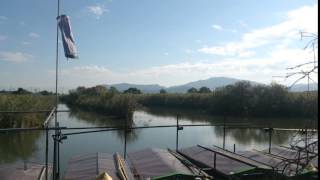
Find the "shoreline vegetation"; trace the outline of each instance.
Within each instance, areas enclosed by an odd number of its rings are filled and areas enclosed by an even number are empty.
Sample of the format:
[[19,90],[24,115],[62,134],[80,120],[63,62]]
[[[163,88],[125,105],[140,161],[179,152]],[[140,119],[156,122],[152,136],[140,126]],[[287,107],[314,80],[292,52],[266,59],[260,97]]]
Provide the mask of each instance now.
[[[38,93],[33,93],[20,88],[16,91],[1,91],[0,96],[0,111],[22,111],[45,110],[51,110],[54,106],[55,99],[53,95],[45,91],[42,91]],[[17,128],[36,127],[40,127],[47,117],[47,113],[19,113],[15,114],[11,113],[0,113],[0,128]]]
[[[140,106],[150,108],[155,107],[184,109],[190,111],[199,111],[209,115],[241,117],[261,117],[316,118],[318,115],[318,92],[289,92],[287,88],[279,84],[261,85],[253,85],[245,80],[237,83],[216,89],[212,92],[209,88],[203,87],[198,90],[194,88],[189,89],[188,93],[168,93],[163,90],[156,94],[143,94],[138,88],[130,88],[122,92],[113,87],[107,88],[104,86],[87,87],[82,87],[72,90],[68,94],[60,96],[60,101],[72,107],[76,107],[83,110],[95,112],[102,114],[129,121],[132,120],[134,111]],[[42,91],[37,93],[32,93],[21,88],[16,91],[0,91],[0,111],[29,110],[46,110],[51,109],[54,105],[54,94],[46,91]],[[0,128],[15,127],[32,127],[41,125],[45,118],[46,113],[24,114],[8,114],[2,113],[0,116]]]
[[189,110],[199,110],[211,115],[246,117],[293,117],[314,118],[318,116],[318,92],[289,92],[287,88],[279,84],[261,85],[253,85],[245,80],[237,83],[216,89],[212,92],[209,88],[203,87],[199,89],[192,88],[186,93],[167,93],[163,90],[156,94],[143,94],[138,88],[130,88],[120,93],[115,87],[108,88],[101,86],[97,86],[89,88],[81,87],[70,91],[69,94],[61,97],[62,102],[70,105],[79,107],[85,110],[94,111],[111,115],[131,120],[134,112],[138,106],[153,107],[179,108]]
[[138,102],[144,106],[151,107],[183,108],[191,110],[201,110],[212,115],[247,117],[302,117],[313,118],[318,116],[318,91],[310,92],[289,92],[287,88],[279,84],[263,85],[253,85],[246,81],[242,81],[237,83],[216,89],[215,91],[210,92],[206,91],[202,94],[201,89],[208,89],[204,86],[198,90],[194,88],[190,88],[189,93],[181,94],[170,94],[166,93],[152,94],[143,94],[138,96]]
[[136,98],[134,98],[132,94],[128,93],[129,94],[120,94],[118,91],[101,86],[90,87],[92,88],[79,87],[75,90],[71,90],[68,95],[65,95],[60,98],[62,102],[66,103],[68,105],[78,107],[85,110],[92,111],[109,115],[113,115],[120,119],[132,120],[134,110],[135,110],[137,105]]

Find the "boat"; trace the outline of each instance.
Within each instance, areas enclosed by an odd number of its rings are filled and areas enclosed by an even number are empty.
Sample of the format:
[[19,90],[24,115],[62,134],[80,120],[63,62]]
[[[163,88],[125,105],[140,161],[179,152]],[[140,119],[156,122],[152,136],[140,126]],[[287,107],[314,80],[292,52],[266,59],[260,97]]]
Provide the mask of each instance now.
[[214,179],[196,166],[192,164],[192,163],[175,152],[169,149],[168,150],[155,148],[148,148],[140,151],[132,152],[128,154],[128,160],[134,173],[136,178],[140,180],[145,179],[152,179],[156,180],[167,179],[174,179],[172,180],[181,179],[192,179],[192,180],[196,178],[201,179]]
[[118,153],[113,154],[105,153],[90,153],[92,154],[81,155],[72,157],[69,161],[67,166],[65,175],[64,176],[64,180],[87,180],[98,179],[104,175],[110,176],[112,180],[133,180],[134,178],[132,173],[128,166],[123,159]]
[[178,153],[185,157],[198,166],[206,171],[210,175],[224,179],[269,179],[269,176],[272,171],[272,167],[256,161],[250,159],[229,151],[220,148],[215,146],[209,148],[199,145],[194,146],[178,150]]
[[[8,163],[0,165],[0,179],[3,180],[21,180],[19,179],[26,180],[45,180],[46,178],[46,166],[43,164],[32,162],[23,161],[25,162],[18,161],[20,162],[12,163]],[[50,179],[52,172],[52,166],[50,165],[49,164],[47,174],[48,172],[48,179]]]

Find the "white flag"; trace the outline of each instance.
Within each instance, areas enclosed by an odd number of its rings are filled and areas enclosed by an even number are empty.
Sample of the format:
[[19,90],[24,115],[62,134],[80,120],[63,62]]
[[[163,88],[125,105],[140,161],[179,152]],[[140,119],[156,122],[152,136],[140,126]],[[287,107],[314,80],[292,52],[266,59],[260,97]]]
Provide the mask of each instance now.
[[65,15],[61,15],[57,17],[58,23],[58,25],[61,31],[62,40],[65,54],[65,57],[70,58],[78,58],[77,56],[77,52],[76,48],[75,43],[71,29],[71,25],[69,16]]

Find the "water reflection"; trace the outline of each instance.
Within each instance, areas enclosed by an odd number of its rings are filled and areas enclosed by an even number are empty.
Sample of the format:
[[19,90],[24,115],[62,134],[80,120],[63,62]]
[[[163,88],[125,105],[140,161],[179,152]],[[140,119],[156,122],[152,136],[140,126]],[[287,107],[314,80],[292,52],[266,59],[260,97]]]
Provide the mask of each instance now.
[[37,146],[36,142],[39,137],[40,137],[41,133],[39,132],[13,132],[15,133],[9,132],[11,133],[0,133],[0,163],[7,163],[14,162],[18,160],[26,160],[30,158],[32,156],[33,152],[37,150]]
[[[111,132],[84,134],[80,135],[70,136],[61,146],[62,157],[61,164],[62,170],[70,157],[76,154],[81,154],[97,152],[123,152],[124,131],[113,131]],[[43,162],[45,147],[44,143],[45,138],[43,132],[24,132],[22,133],[0,133],[0,163],[11,162],[19,160],[34,158]],[[180,124],[221,124],[225,118],[221,117],[211,116],[200,111],[196,111],[167,108],[148,108],[139,110],[135,112],[133,121],[130,121],[129,126],[136,126],[169,125],[176,125],[176,115],[179,114]],[[130,131],[127,135],[128,151],[138,150],[144,148],[151,147],[166,148],[175,146],[175,138],[176,132],[174,128],[163,128],[161,129],[143,129]],[[70,107],[71,112],[67,113],[59,113],[58,118],[61,126],[71,127],[102,126],[124,126],[124,120],[88,111],[84,111],[74,107]],[[223,127],[219,126],[211,127],[187,127],[182,131],[179,132],[179,139],[180,147],[192,146],[197,144],[208,145],[218,145],[222,144],[223,134]],[[226,146],[231,147],[231,145],[236,144],[238,149],[242,149],[255,148],[259,147],[264,148],[268,145],[269,135],[262,129],[255,129],[244,128],[240,129],[226,129]],[[246,122],[255,125],[276,127],[283,128],[301,128],[305,120],[293,119],[268,119],[258,118],[254,119],[236,118],[227,117],[226,125],[241,122]],[[296,132],[282,131],[274,131],[272,138],[272,143],[276,145],[287,144],[292,136]],[[60,105],[58,109],[67,109],[66,105]],[[51,146],[48,151],[52,150]],[[48,145],[52,145],[51,141]]]
[[[117,127],[124,126],[125,124],[125,120],[123,119],[115,118],[115,117],[97,113],[89,111],[85,111],[81,109],[74,107],[68,107],[70,110],[69,117],[70,119],[74,118],[80,121],[82,121],[88,124],[87,127],[88,125],[95,126],[104,126]],[[131,143],[138,139],[139,131],[140,130],[133,130],[131,131],[127,131],[127,143]],[[125,138],[125,134],[124,131],[114,131],[122,142],[123,142]],[[127,126],[130,127],[134,127],[135,125],[134,121],[132,119],[131,121],[127,121]]]
[[[207,114],[202,111],[189,109],[190,110],[175,108],[164,108],[155,107],[151,108],[144,108],[140,111],[144,111],[154,116],[159,117],[167,117],[176,118],[177,115],[179,115],[180,119],[189,121],[194,123],[199,122],[203,122],[212,124],[212,125],[225,123],[228,125],[233,125],[242,124],[246,125],[263,127],[284,128],[305,128],[306,124],[310,124],[310,119],[298,118],[264,118],[242,117],[237,117],[225,116],[227,117],[219,116],[214,116]],[[315,127],[308,127],[311,128],[317,128]]]
[[[263,127],[292,128],[301,128],[305,123],[306,119],[272,118],[249,118],[231,117],[211,116],[200,111],[186,110],[179,109],[173,108],[145,108],[142,110],[154,116],[163,118],[172,119],[176,118],[178,113],[181,121],[190,122],[193,124],[197,124],[201,123],[215,125],[219,124],[220,125],[225,121],[226,125],[247,124],[250,126],[257,126],[263,128],[258,128],[254,129],[250,128],[227,128],[225,132],[226,139],[232,139],[232,141],[238,144],[246,145],[253,144],[264,144],[268,143],[269,139],[269,133],[264,130]],[[291,140],[289,139],[296,133],[291,131],[274,131],[272,134],[272,144],[284,144]],[[224,131],[222,126],[213,126],[212,131],[216,138],[223,139]]]
[[[269,142],[269,133],[263,129],[252,129],[248,128],[234,129],[235,128],[230,129],[226,128],[225,135],[230,138],[235,139],[233,140],[239,144],[246,145],[248,145],[254,143],[264,144]],[[272,143],[277,144],[283,144],[289,141],[292,136],[294,132],[290,131],[274,131],[272,134]],[[223,138],[224,134],[223,127],[214,127],[214,131],[216,136],[219,138]]]

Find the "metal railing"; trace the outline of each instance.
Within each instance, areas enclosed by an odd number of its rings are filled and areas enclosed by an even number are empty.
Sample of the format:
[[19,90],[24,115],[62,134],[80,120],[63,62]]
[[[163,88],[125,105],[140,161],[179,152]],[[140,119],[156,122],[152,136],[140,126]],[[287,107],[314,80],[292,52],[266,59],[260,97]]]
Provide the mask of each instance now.
[[[229,129],[261,129],[266,131],[269,135],[269,145],[268,152],[271,153],[272,139],[272,134],[274,130],[281,131],[306,131],[306,129],[275,128],[256,126],[250,126],[247,124],[242,123],[238,124],[226,124],[226,119],[224,119],[224,122],[219,124],[179,124],[179,116],[176,116],[176,125],[166,125],[144,126],[128,126],[126,120],[123,126],[106,126],[84,127],[60,127],[59,124],[55,124],[55,127],[49,127],[50,121],[54,116],[55,118],[58,112],[70,112],[67,110],[58,110],[54,108],[50,111],[46,110],[36,111],[16,111],[18,113],[49,113],[41,127],[19,128],[10,128],[0,129],[0,133],[14,132],[31,131],[45,131],[46,136],[45,145],[45,174],[46,180],[49,179],[48,167],[49,167],[48,157],[49,153],[49,131],[53,131],[55,132],[52,136],[54,143],[58,144],[67,139],[67,136],[82,134],[103,132],[112,131],[124,131],[124,152],[123,156],[126,160],[127,144],[127,135],[128,131],[142,129],[169,128],[176,128],[176,150],[180,149],[179,148],[179,131],[181,131],[186,127],[223,127],[223,145],[222,149],[225,149],[226,135],[226,130]],[[53,180],[60,179],[60,163],[58,159],[60,154],[59,145],[57,145],[57,151],[52,152],[55,153],[54,157],[57,161],[53,163]],[[219,154],[219,152],[214,152],[214,170],[216,167],[216,154]],[[15,113],[15,111],[4,111],[0,111],[0,113]],[[64,132],[70,130],[82,130],[75,132]],[[316,129],[307,129],[307,131],[319,131]],[[235,143],[234,145],[234,153],[235,151]]]

